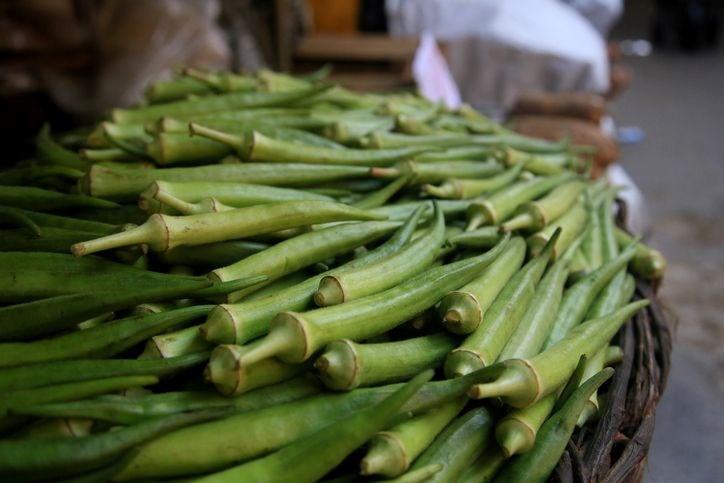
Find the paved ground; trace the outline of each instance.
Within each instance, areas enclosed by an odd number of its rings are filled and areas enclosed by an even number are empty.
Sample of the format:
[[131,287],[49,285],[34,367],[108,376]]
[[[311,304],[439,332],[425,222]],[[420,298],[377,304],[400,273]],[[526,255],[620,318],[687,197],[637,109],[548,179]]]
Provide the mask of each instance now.
[[[650,57],[625,59],[624,63],[635,70],[635,81],[613,108],[618,125],[636,125],[644,129],[646,137],[642,144],[622,148],[622,162],[646,196],[652,220],[650,243],[665,252],[670,264],[661,293],[662,299],[678,320],[672,371],[667,389],[657,411],[656,428],[645,481],[656,483],[724,482],[724,376],[724,197],[724,48],[714,52],[692,54],[656,51]],[[627,34],[632,32],[630,19]]]

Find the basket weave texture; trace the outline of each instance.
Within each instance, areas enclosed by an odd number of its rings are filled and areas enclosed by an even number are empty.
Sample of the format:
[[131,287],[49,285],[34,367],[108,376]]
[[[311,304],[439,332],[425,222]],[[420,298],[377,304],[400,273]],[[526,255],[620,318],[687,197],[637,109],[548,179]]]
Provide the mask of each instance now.
[[652,285],[639,280],[637,284],[636,299],[647,298],[652,302],[646,309],[638,312],[621,330],[613,341],[623,349],[624,357],[610,383],[605,402],[602,406],[600,419],[595,426],[587,426],[576,431],[570,441],[551,478],[553,482],[572,483],[604,482],[608,483],[637,482],[642,480],[649,446],[653,432],[656,406],[665,388],[670,366],[670,358],[672,346],[671,329]]

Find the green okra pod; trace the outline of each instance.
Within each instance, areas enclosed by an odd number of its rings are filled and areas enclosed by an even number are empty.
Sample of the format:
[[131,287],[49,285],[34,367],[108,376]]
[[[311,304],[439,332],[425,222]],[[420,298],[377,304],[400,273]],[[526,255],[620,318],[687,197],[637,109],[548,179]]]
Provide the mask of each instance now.
[[240,346],[219,345],[214,349],[212,358],[204,371],[205,380],[213,385],[219,393],[228,396],[236,396],[256,388],[270,385],[290,379],[298,375],[306,369],[305,365],[297,364],[287,364],[273,358],[263,360],[249,366],[240,366],[235,363],[239,357],[238,351],[241,350]]
[[17,186],[4,186],[0,192],[0,205],[8,206],[37,211],[53,211],[78,207],[91,207],[111,209],[118,206],[117,203],[88,196],[67,194],[35,187]]
[[588,321],[574,328],[562,339],[534,357],[527,359],[510,359],[490,368],[499,370],[499,374],[489,382],[473,386],[469,392],[470,396],[477,399],[492,397],[501,397],[505,403],[517,408],[526,408],[562,386],[575,369],[581,355],[591,355],[604,346],[613,336],[627,319],[650,302],[646,299],[631,303],[609,315]]
[[187,77],[201,82],[210,87],[212,91],[217,92],[248,91],[255,91],[258,87],[258,82],[255,78],[229,72],[206,72],[191,68],[185,68],[182,73]]
[[146,302],[167,300],[183,297],[211,285],[211,281],[191,280],[181,280],[163,285],[128,288],[121,292],[117,290],[104,290],[87,293],[80,293],[61,295],[0,308],[0,341],[19,341],[53,333],[72,326],[77,323],[107,312],[130,307]]
[[560,340],[574,327],[583,320],[591,305],[599,293],[609,282],[633,257],[635,253],[635,246],[630,246],[617,256],[567,289],[562,299],[558,316],[545,343],[544,347],[548,347]]
[[190,203],[198,202],[211,197],[227,205],[235,207],[242,207],[272,202],[307,199],[312,200],[331,201],[330,197],[302,190],[250,184],[235,182],[211,181],[178,182],[160,181],[154,181],[139,196],[144,199],[156,199],[164,203],[163,195],[169,195]]
[[461,160],[488,160],[492,158],[497,159],[501,159],[501,151],[495,147],[472,145],[466,142],[467,145],[456,147],[451,147],[435,151],[423,153],[415,156],[415,160],[421,163]]
[[456,481],[461,476],[488,444],[494,421],[493,417],[489,410],[483,407],[476,407],[453,420],[422,454],[418,458],[411,467],[412,471],[432,463],[442,463],[444,468],[427,481],[442,482]]
[[488,248],[494,245],[500,239],[500,235],[498,227],[488,226],[474,230],[461,232],[448,238],[448,241],[454,245],[459,246],[477,248]]
[[[657,280],[662,278],[666,268],[667,263],[665,258],[658,250],[653,249],[640,241],[636,243],[636,253],[631,263],[631,270],[637,275],[650,280]],[[622,229],[616,227],[615,235],[620,247],[624,247],[633,242],[634,238]]]
[[153,140],[145,145],[145,155],[153,160],[156,164],[161,166],[181,164],[190,164],[205,161],[219,160],[229,155],[233,154],[233,150],[225,144],[205,138],[190,137],[185,133],[176,133],[162,132],[154,135]]
[[145,244],[154,251],[162,252],[176,246],[196,245],[241,238],[317,223],[353,220],[381,220],[383,216],[333,202],[309,200],[280,202],[237,209],[225,212],[194,215],[182,217],[154,214],[144,224],[120,233],[73,245],[71,249],[74,255],[79,256],[86,255],[98,251],[130,245]]
[[38,158],[46,163],[53,165],[57,165],[83,171],[88,168],[89,164],[87,161],[79,157],[77,153],[65,148],[50,137],[50,127],[46,122],[42,127],[37,136],[35,141],[37,154]]
[[237,136],[208,128],[192,122],[189,126],[190,134],[204,136],[217,141],[223,142],[234,148],[243,159],[251,161],[261,161],[271,163],[284,163],[297,162],[315,164],[369,166],[388,166],[397,161],[409,158],[430,149],[418,147],[406,147],[391,149],[357,149],[347,148],[343,149],[308,146],[269,137],[257,131],[241,136]]
[[13,417],[6,418],[8,412],[35,404],[80,400],[84,398],[120,391],[129,388],[156,384],[158,380],[157,376],[144,375],[142,376],[131,376],[111,377],[39,387],[6,391],[0,399],[0,431],[4,430],[8,424],[12,425]]
[[547,248],[536,257],[532,259],[508,281],[490,306],[487,317],[480,324],[460,345],[448,355],[444,366],[446,377],[457,377],[489,365],[495,361],[520,322],[534,297],[535,293],[535,288],[541,278],[549,260],[556,234]]
[[439,310],[443,326],[451,332],[458,334],[467,334],[473,332],[483,321],[489,308],[508,281],[520,269],[525,257],[525,243],[521,238],[516,237],[511,239],[505,249],[496,260],[483,270],[475,279],[459,289],[445,295],[440,302]]
[[316,360],[314,366],[318,372],[322,381],[328,388],[336,390],[351,390],[361,386],[370,386],[393,382],[403,381],[425,369],[433,368],[443,361],[447,353],[455,347],[455,343],[447,334],[434,334],[400,341],[366,344],[360,344],[344,339],[332,342]]
[[505,463],[507,458],[499,448],[494,445],[486,448],[483,452],[470,466],[463,474],[460,478],[459,483],[492,483],[496,475]]
[[385,332],[432,306],[447,292],[468,282],[500,254],[509,239],[505,239],[487,253],[458,262],[429,269],[407,281],[385,291],[342,304],[301,313],[282,312],[272,320],[269,334],[247,346],[248,350],[241,357],[239,364],[250,364],[269,357],[275,356],[286,362],[301,362],[307,360],[316,351],[328,343],[341,338],[356,340],[368,338]]
[[370,209],[382,206],[407,185],[411,179],[411,175],[403,175],[392,181],[380,189],[370,193],[351,204],[354,206],[361,209]]
[[121,359],[107,359],[56,361],[11,368],[0,369],[0,389],[7,391],[40,387],[88,380],[114,377],[150,375],[160,377],[178,372],[205,362],[209,358],[207,353],[193,354],[169,359],[151,360]]
[[366,475],[378,474],[389,478],[398,476],[407,471],[413,461],[423,452],[450,421],[458,415],[465,405],[467,398],[461,398],[447,403],[384,431],[378,432],[370,441],[369,448],[365,456],[361,461],[361,474]]
[[237,344],[246,342],[267,332],[271,321],[276,314],[285,310],[302,310],[308,307],[321,279],[327,275],[342,270],[350,269],[374,262],[394,253],[407,243],[412,235],[422,214],[422,209],[417,209],[390,239],[374,250],[332,271],[320,274],[293,286],[282,290],[266,298],[233,304],[222,304],[213,310],[201,328],[202,333],[207,340],[218,343]]
[[43,185],[57,178],[72,180],[82,177],[84,171],[77,169],[63,166],[53,165],[30,165],[8,169],[3,169],[0,173],[0,185],[4,186],[9,185],[17,185],[38,184]]
[[18,229],[14,229],[0,230],[0,251],[15,252],[36,252],[67,253],[73,244],[101,235],[96,232],[89,232],[60,228],[46,227],[42,229],[42,237],[37,237],[36,235],[24,228]]
[[421,237],[407,245],[394,254],[375,262],[353,269],[348,269],[331,275],[327,275],[320,280],[319,287],[314,296],[315,303],[320,306],[329,306],[351,301],[369,295],[377,293],[392,287],[427,268],[436,258],[444,241],[445,221],[441,210],[435,206],[434,213],[435,217],[430,227]]
[[314,86],[314,87],[282,92],[237,92],[191,100],[174,101],[161,104],[128,109],[114,109],[111,113],[111,120],[119,124],[138,123],[154,121],[164,116],[175,116],[207,113],[227,110],[266,107],[272,107],[286,105],[315,95],[327,90],[330,86]]
[[513,217],[501,225],[501,231],[510,231],[523,229],[527,230],[538,231],[567,212],[583,191],[586,185],[583,181],[577,180],[572,180],[558,186],[545,196],[535,201],[525,203],[521,205],[516,209]]
[[[387,235],[400,226],[400,222],[364,222],[343,224],[303,234],[278,243],[261,252],[249,256],[231,265],[215,269],[208,274],[213,280],[226,281],[246,277],[250,274],[266,274],[268,282],[335,255],[346,252]],[[227,302],[236,302],[254,290],[249,289],[231,293],[227,297]]]
[[148,86],[144,92],[144,96],[147,101],[152,104],[162,103],[184,99],[191,95],[200,95],[207,94],[212,92],[212,87],[202,81],[185,76],[179,76],[171,80],[154,82]]
[[[138,454],[118,478],[120,480],[194,474],[217,470],[266,454],[329,425],[334,425],[351,416],[361,409],[377,403],[400,388],[401,383],[373,388],[360,388],[354,391],[342,393],[326,393],[231,416],[219,421],[200,424],[174,432],[142,445]],[[421,413],[462,396],[473,383],[489,379],[487,369],[453,380],[430,382],[425,384],[401,410],[406,412]],[[245,438],[239,438],[237,434],[244,434]],[[168,457],[172,450],[175,457]]]
[[204,339],[199,330],[199,326],[195,325],[172,332],[155,335],[148,340],[143,352],[139,355],[139,359],[165,359],[178,357],[201,352],[209,352],[213,349],[213,345]]
[[368,178],[370,174],[369,168],[358,166],[331,166],[296,163],[277,164],[261,163],[244,163],[240,164],[215,164],[204,166],[140,170],[134,170],[96,165],[91,166],[85,176],[78,181],[80,192],[94,196],[126,200],[133,200],[154,181],[212,181],[239,182],[272,186],[312,186],[321,183],[352,179]]
[[[41,227],[61,228],[62,229],[73,230],[90,233],[104,234],[109,234],[118,231],[119,227],[112,224],[93,221],[47,213],[39,212],[17,208],[12,208],[12,210],[26,216]],[[8,206],[3,208],[10,209]]]
[[303,375],[275,385],[262,387],[233,398],[221,395],[214,391],[188,391],[157,393],[137,396],[125,396],[114,394],[105,395],[95,398],[68,402],[37,404],[13,409],[16,414],[40,417],[58,417],[85,418],[125,425],[130,425],[151,419],[192,411],[215,409],[228,409],[236,414],[265,408],[302,399],[319,394],[323,388],[312,375]]
[[88,436],[91,432],[94,422],[93,420],[86,419],[57,418],[59,419],[49,419],[37,422],[12,435],[12,439],[40,440],[74,438]]
[[173,248],[161,253],[156,254],[160,261],[168,265],[184,264],[191,267],[214,268],[232,264],[248,256],[266,249],[270,246],[268,244],[243,240],[232,240],[234,241],[219,242],[193,246],[182,246]]
[[555,230],[560,228],[561,233],[554,247],[553,256],[553,260],[556,260],[579,236],[586,228],[589,217],[589,212],[583,204],[574,204],[567,212],[539,231],[529,237],[527,241],[531,255],[534,255],[540,252],[546,244]]
[[547,193],[554,188],[572,177],[572,173],[563,173],[556,175],[536,178],[516,183],[504,190],[500,190],[484,200],[472,202],[467,212],[468,222],[467,230],[472,230],[484,224],[491,224],[496,225],[510,217],[516,208],[523,203],[533,200]]
[[[495,161],[478,161],[457,160],[451,161],[428,163],[409,161],[399,163],[393,167],[375,167],[371,169],[371,175],[380,178],[387,178],[400,176],[408,173],[412,174],[412,182],[416,184],[430,184],[439,183],[452,178],[459,178],[467,180],[483,178],[487,180],[483,183],[488,185],[492,184],[488,179],[496,178],[495,184],[502,183],[498,176],[502,176],[503,168]],[[456,197],[451,195],[446,197]]]
[[[421,206],[425,206],[427,211],[432,212],[428,209],[430,205],[428,201],[413,201],[411,202],[396,203],[369,210],[372,212],[380,215],[387,216],[389,220],[403,220],[408,218],[415,210]],[[436,202],[444,214],[446,218],[453,218],[463,216],[470,204],[468,200],[440,200]]]
[[385,427],[394,417],[400,409],[434,374],[431,370],[422,373],[387,398],[371,407],[364,408],[340,423],[320,430],[303,439],[298,440],[270,455],[253,461],[200,479],[199,481],[214,482],[252,481],[287,482],[292,471],[297,482],[313,482],[318,480],[341,462],[351,453],[365,442],[377,431]]
[[102,325],[80,331],[72,332],[55,337],[27,342],[0,343],[0,367],[10,367],[36,363],[73,359],[110,357],[134,346],[152,336],[174,327],[181,326],[206,315],[214,307],[210,305],[198,305],[154,314],[131,317],[112,321]]
[[438,198],[470,199],[506,187],[518,178],[525,165],[520,164],[490,178],[478,179],[458,179],[454,178],[446,180],[442,185],[437,186],[426,184],[422,186],[422,191]]
[[507,482],[545,482],[555,467],[568,442],[575,428],[575,424],[583,408],[585,403],[593,392],[612,376],[614,371],[610,368],[603,370],[589,379],[574,392],[554,415],[542,426],[536,443],[530,451],[510,461],[503,469],[496,481]]
[[121,452],[150,439],[182,427],[220,417],[224,413],[219,411],[208,411],[196,413],[182,414],[140,423],[136,425],[121,429],[79,438],[60,440],[0,441],[0,475],[19,479],[36,478],[43,479],[74,475],[101,466],[119,456]]

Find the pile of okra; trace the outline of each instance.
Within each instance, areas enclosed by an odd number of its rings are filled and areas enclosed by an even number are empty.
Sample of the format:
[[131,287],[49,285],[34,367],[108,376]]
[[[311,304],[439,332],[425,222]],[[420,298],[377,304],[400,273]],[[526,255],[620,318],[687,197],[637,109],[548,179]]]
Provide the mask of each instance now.
[[36,156],[0,173],[0,478],[4,481],[148,481],[178,479],[216,482],[396,481],[413,482],[546,481],[577,426],[595,423],[608,380],[623,354],[611,341],[621,326],[649,301],[634,300],[634,279],[660,279],[666,262],[661,255],[614,225],[616,187],[586,178],[586,161],[565,141],[543,141],[518,135],[470,108],[450,109],[410,93],[358,94],[326,82],[322,71],[302,78],[266,71],[252,75],[184,70],[172,80],[153,83],[142,106],[114,110],[98,125],[58,134],[45,127],[36,138]]

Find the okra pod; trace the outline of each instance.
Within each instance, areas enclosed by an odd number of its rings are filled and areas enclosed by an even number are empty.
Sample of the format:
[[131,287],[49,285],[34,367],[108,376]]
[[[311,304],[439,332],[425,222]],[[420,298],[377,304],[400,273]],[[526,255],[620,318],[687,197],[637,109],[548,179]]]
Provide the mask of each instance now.
[[305,186],[350,179],[368,178],[370,174],[369,168],[357,166],[333,166],[302,164],[241,163],[243,164],[220,164],[183,168],[174,168],[139,170],[122,169],[93,165],[78,183],[80,192],[94,196],[126,200],[133,200],[154,181],[212,181],[239,182],[272,186]]
[[78,207],[91,207],[111,209],[118,206],[117,203],[88,196],[67,194],[35,187],[17,186],[4,186],[0,192],[0,205],[8,206],[30,210],[39,211],[52,211]]
[[18,414],[39,417],[72,417],[85,418],[125,425],[130,425],[151,419],[186,412],[213,409],[228,409],[234,413],[239,413],[267,408],[275,405],[303,399],[321,393],[322,387],[314,376],[303,375],[288,381],[254,390],[237,397],[231,398],[219,394],[215,391],[190,391],[155,393],[137,396],[126,396],[111,394],[95,398],[68,402],[39,404],[13,409]]
[[[120,480],[194,474],[222,469],[270,452],[308,435],[328,425],[332,427],[364,408],[379,402],[400,388],[401,383],[373,388],[360,388],[351,392],[337,393],[326,393],[290,402],[230,416],[222,420],[197,425],[171,433],[144,444],[138,454],[119,476]],[[426,383],[400,411],[421,413],[463,396],[471,385],[490,378],[485,370],[452,380]]]
[[553,260],[556,260],[579,236],[586,228],[589,217],[589,212],[583,204],[574,204],[566,213],[539,231],[529,237],[527,241],[531,255],[538,254],[546,244],[555,230],[559,228],[561,233],[553,250]]
[[217,411],[206,411],[196,413],[182,414],[140,423],[136,425],[121,429],[79,438],[44,441],[0,441],[0,475],[20,479],[43,479],[48,478],[55,479],[62,476],[68,476],[99,467],[119,456],[121,452],[139,444],[173,430],[219,417],[224,413]]
[[487,178],[500,176],[503,170],[499,163],[492,161],[476,161],[454,160],[444,162],[426,163],[411,161],[399,163],[393,167],[376,167],[371,170],[372,176],[383,178],[396,177],[408,173],[413,175],[412,181],[416,184],[432,184],[442,182],[451,178],[459,178],[470,179]]
[[318,275],[266,298],[235,304],[221,304],[211,312],[201,330],[206,339],[218,343],[237,344],[244,343],[267,332],[271,321],[278,312],[285,310],[303,310],[312,302],[312,298],[319,285],[320,280],[326,275],[339,271],[359,267],[383,258],[394,253],[409,241],[416,227],[423,210],[418,209],[392,237],[378,248],[330,272]]
[[45,362],[73,359],[111,357],[132,347],[152,336],[174,327],[181,326],[207,314],[214,307],[210,305],[199,305],[153,314],[131,317],[112,321],[102,325],[81,331],[72,332],[55,337],[28,342],[0,343],[0,368]]
[[435,206],[434,213],[435,218],[429,229],[419,238],[388,257],[352,270],[345,270],[337,274],[327,275],[320,280],[319,287],[314,296],[314,300],[318,306],[329,306],[351,301],[369,295],[377,293],[392,287],[427,268],[437,256],[444,241],[445,222],[441,210]]
[[194,267],[211,268],[228,265],[236,262],[248,256],[266,249],[270,246],[263,243],[242,240],[235,240],[233,241],[219,242],[193,246],[180,246],[157,254],[158,259],[165,264],[170,265],[183,264]]
[[613,313],[596,319],[592,319],[574,328],[562,339],[534,357],[527,359],[511,359],[494,366],[500,373],[488,383],[478,384],[472,387],[468,394],[475,399],[494,397],[501,397],[505,403],[517,408],[528,407],[563,385],[573,372],[581,355],[591,355],[604,346],[613,336],[627,319],[650,302],[644,299],[629,304]]
[[398,476],[407,471],[413,461],[423,452],[450,421],[458,415],[465,405],[467,398],[461,398],[447,403],[425,413],[403,422],[387,430],[379,432],[370,440],[369,448],[361,463],[361,474],[366,475],[379,474],[389,478]]
[[447,482],[456,481],[461,476],[488,444],[494,421],[490,411],[483,407],[476,407],[453,420],[423,453],[418,458],[409,470],[413,471],[432,463],[443,463],[443,469],[426,481],[433,482]]
[[370,209],[382,206],[391,198],[407,185],[408,185],[411,179],[411,175],[403,175],[392,181],[378,190],[372,192],[351,204],[354,206],[361,209]]
[[470,247],[475,248],[488,248],[495,245],[500,238],[500,235],[498,227],[488,226],[469,231],[463,231],[448,238],[448,242],[456,246]]
[[612,376],[614,371],[609,368],[603,370],[588,380],[575,391],[565,402],[561,407],[541,428],[535,445],[530,451],[510,461],[504,468],[496,480],[507,483],[518,482],[545,482],[555,467],[568,442],[575,428],[575,424],[583,408],[585,403],[593,392]]
[[385,332],[432,306],[447,292],[468,282],[500,254],[508,240],[506,239],[488,252],[472,258],[439,267],[432,268],[413,278],[385,291],[343,304],[302,313],[282,312],[272,320],[269,334],[247,346],[248,350],[241,357],[239,364],[250,364],[274,355],[286,362],[301,362],[307,360],[316,351],[328,343],[341,338],[356,340],[368,338]]
[[399,160],[410,158],[416,154],[429,150],[429,148],[411,147],[406,147],[391,149],[355,149],[349,148],[341,149],[302,145],[266,136],[257,130],[242,136],[237,136],[208,128],[192,122],[189,126],[191,135],[200,135],[227,144],[235,149],[243,159],[251,161],[261,161],[271,163],[284,163],[297,162],[313,164],[336,165],[350,165],[370,167],[377,166],[388,166]]
[[561,174],[545,177],[540,177],[516,183],[504,190],[498,191],[483,201],[473,202],[468,210],[468,230],[474,229],[484,224],[492,224],[496,225],[508,218],[520,204],[530,201],[545,194],[554,188],[572,177],[571,173],[561,173]]
[[84,171],[88,168],[89,164],[87,161],[81,158],[74,152],[65,148],[52,139],[50,135],[50,127],[46,122],[42,127],[37,136],[35,142],[37,155],[43,162],[53,165],[57,165],[77,170]]
[[[636,243],[636,253],[631,263],[631,269],[635,274],[650,280],[657,280],[662,278],[667,264],[665,257],[657,250],[651,248],[640,241]],[[615,235],[620,247],[625,247],[635,239],[622,229],[616,228]]]
[[145,347],[143,352],[139,355],[139,359],[165,359],[178,357],[201,352],[209,352],[213,349],[213,345],[206,341],[201,335],[199,331],[199,326],[195,325],[172,332],[156,335],[150,338]]
[[573,180],[560,185],[553,189],[549,194],[538,200],[525,203],[517,208],[513,217],[501,225],[500,229],[505,232],[522,229],[527,230],[538,231],[567,212],[583,191],[585,187],[585,183],[579,180]]
[[296,441],[268,456],[200,479],[201,482],[265,481],[271,483],[288,481],[290,475],[293,471],[295,481],[304,482],[313,482],[318,480],[341,462],[352,452],[367,441],[373,434],[386,426],[394,417],[400,409],[433,375],[431,370],[422,373],[391,395],[371,407],[364,408],[345,420],[335,425],[321,429],[307,437]]
[[185,76],[179,76],[174,79],[166,81],[158,81],[149,85],[144,92],[144,96],[147,101],[152,104],[162,103],[184,99],[190,95],[201,95],[211,93],[212,89],[208,84],[193,78]]
[[127,376],[136,376],[149,375],[161,377],[201,364],[208,359],[208,352],[177,357],[171,359],[149,360],[123,359],[109,359],[58,361],[35,364],[28,366],[0,369],[0,388],[4,391],[12,391],[96,379]]
[[[328,228],[303,234],[281,242],[231,265],[215,269],[208,276],[214,280],[225,281],[246,277],[250,274],[265,274],[269,282],[334,255],[346,252],[387,235],[400,226],[399,222],[365,222],[338,225]],[[235,302],[254,290],[249,289],[232,293],[227,296],[227,302]]]
[[505,249],[496,260],[483,270],[475,279],[459,289],[445,295],[440,302],[439,311],[443,325],[448,331],[458,334],[467,334],[473,332],[485,319],[486,313],[500,292],[506,285],[512,276],[520,269],[525,257],[525,243],[521,238],[515,237],[510,240]]
[[437,186],[426,184],[422,186],[422,191],[435,197],[442,198],[467,199],[476,197],[502,188],[510,184],[517,179],[525,166],[521,164],[509,169],[500,174],[488,178],[480,179],[448,179],[442,185]]
[[282,92],[238,92],[206,97],[194,100],[185,100],[169,102],[161,104],[128,109],[113,109],[111,113],[111,119],[118,124],[139,123],[154,121],[163,116],[173,116],[199,114],[237,109],[283,106],[310,97],[328,90],[330,86],[314,86],[314,87]]
[[129,245],[146,244],[151,250],[161,252],[177,246],[203,244],[247,237],[310,224],[334,221],[359,220],[381,220],[382,216],[337,203],[324,201],[287,201],[236,209],[224,212],[203,214],[179,217],[166,215],[154,214],[144,224],[120,233],[73,245],[71,250],[76,257],[100,251]]
[[436,367],[455,346],[455,342],[447,334],[435,334],[394,342],[360,344],[344,339],[331,342],[313,365],[318,372],[323,383],[330,389],[347,391],[362,386],[371,386],[386,383],[404,381],[425,369]]
[[535,295],[535,288],[541,278],[549,260],[556,234],[546,249],[530,261],[508,281],[490,306],[488,315],[474,331],[454,350],[449,354],[445,362],[444,369],[447,377],[457,377],[489,365],[495,361],[520,322]]

